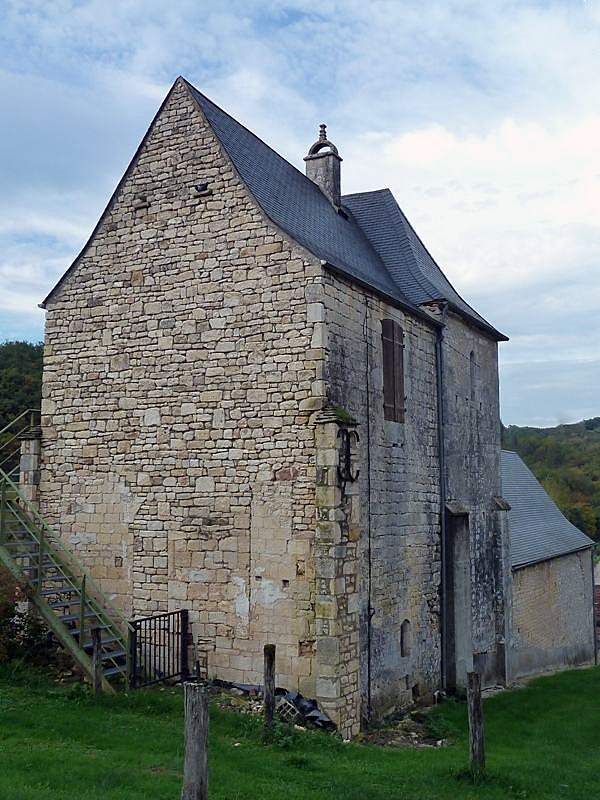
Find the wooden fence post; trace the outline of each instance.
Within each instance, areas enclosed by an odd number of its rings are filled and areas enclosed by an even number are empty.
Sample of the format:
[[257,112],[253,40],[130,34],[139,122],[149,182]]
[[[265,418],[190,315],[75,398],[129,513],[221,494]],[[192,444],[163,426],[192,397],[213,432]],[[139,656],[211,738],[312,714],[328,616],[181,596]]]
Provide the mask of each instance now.
[[264,723],[264,730],[265,736],[268,736],[272,727],[275,708],[275,660],[276,646],[271,644],[264,645],[264,712],[265,716]]
[[91,630],[92,644],[92,658],[93,680],[93,689],[95,694],[102,692],[102,680],[103,676],[102,661],[102,652],[101,629],[96,627]]
[[469,728],[470,762],[471,770],[473,774],[480,774],[485,768],[485,748],[484,725],[481,696],[481,681],[479,673],[475,672],[467,672],[467,699]]
[[208,700],[206,687],[200,683],[186,682],[184,686],[185,710],[185,743],[184,776],[181,800],[208,800],[208,727],[209,723],[208,708]]

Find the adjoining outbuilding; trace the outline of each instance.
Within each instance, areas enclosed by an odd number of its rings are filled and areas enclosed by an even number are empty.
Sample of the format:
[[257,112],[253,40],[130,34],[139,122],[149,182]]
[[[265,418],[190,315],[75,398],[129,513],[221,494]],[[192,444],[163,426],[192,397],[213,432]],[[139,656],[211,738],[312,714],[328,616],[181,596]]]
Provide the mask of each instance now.
[[593,663],[595,659],[595,634],[594,630],[592,541],[564,516],[519,456],[515,452],[501,451],[502,494],[509,503],[512,579],[512,618],[510,647],[508,651],[508,670],[512,679],[561,667]]

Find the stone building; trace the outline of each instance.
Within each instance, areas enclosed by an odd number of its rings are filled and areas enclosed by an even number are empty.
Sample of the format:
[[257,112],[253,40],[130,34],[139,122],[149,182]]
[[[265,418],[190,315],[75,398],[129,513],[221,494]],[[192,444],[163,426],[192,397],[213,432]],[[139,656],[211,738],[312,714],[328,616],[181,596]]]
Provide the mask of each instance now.
[[510,505],[511,562],[512,570],[512,618],[508,669],[511,679],[570,665],[591,664],[596,660],[596,646],[593,602],[594,584],[592,553],[593,541],[566,519],[516,453],[502,450],[501,457],[502,492]]
[[315,698],[347,737],[356,733],[361,724],[440,689],[463,686],[467,669],[478,668],[488,685],[506,681],[511,571],[507,504],[501,498],[497,347],[504,338],[456,293],[415,233],[388,189],[342,196],[339,155],[323,128],[306,157],[306,176],[180,77],[170,90],[85,247],[42,305],[47,309],[42,415],[41,475],[38,496],[41,510],[120,606],[131,616],[188,607],[195,647],[205,655],[210,676],[245,683],[261,682],[263,644],[277,644],[277,683]]

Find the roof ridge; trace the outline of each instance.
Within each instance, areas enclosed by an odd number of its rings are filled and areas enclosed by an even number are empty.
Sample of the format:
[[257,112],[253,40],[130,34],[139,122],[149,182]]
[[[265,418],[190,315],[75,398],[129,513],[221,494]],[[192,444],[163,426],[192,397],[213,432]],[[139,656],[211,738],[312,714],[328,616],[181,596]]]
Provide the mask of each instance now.
[[387,187],[382,188],[373,190],[369,190],[361,192],[356,192],[348,193],[341,196],[343,197],[352,197],[363,196],[367,195],[388,193],[392,194],[391,188]]

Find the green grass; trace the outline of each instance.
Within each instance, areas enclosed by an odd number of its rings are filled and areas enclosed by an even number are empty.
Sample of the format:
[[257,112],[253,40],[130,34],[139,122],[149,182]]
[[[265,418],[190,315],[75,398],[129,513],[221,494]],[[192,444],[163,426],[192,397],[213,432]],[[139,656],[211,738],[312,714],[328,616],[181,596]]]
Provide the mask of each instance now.
[[[526,688],[500,694],[484,702],[489,767],[487,776],[475,786],[467,774],[466,714],[463,703],[449,703],[434,710],[431,726],[439,733],[456,732],[451,747],[408,751],[345,743],[325,734],[294,732],[278,736],[278,744],[261,746],[260,720],[211,707],[210,734],[210,798],[225,800],[384,800],[442,800],[526,798],[584,800],[598,796],[600,761],[600,668],[564,673],[534,681]],[[179,800],[183,750],[182,697],[180,690],[144,691],[95,699],[79,686],[58,687],[28,674],[9,673],[0,670],[0,800]]]

